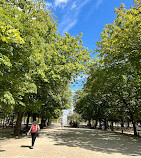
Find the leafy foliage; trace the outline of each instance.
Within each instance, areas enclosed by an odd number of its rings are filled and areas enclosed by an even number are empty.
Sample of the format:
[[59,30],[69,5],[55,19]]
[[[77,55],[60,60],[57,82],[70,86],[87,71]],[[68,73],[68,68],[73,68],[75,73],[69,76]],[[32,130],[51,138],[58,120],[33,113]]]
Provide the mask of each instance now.
[[70,107],[70,97],[71,93],[69,87],[70,81],[74,78],[81,72],[85,72],[87,69],[89,58],[90,53],[83,45],[81,38],[82,34],[74,36],[70,36],[69,32],[62,36],[57,32],[57,23],[54,17],[50,11],[46,10],[46,6],[44,2],[39,0],[40,1],[8,0],[2,0],[0,3],[0,73],[0,79],[1,83],[0,88],[0,103],[4,109],[5,107],[12,108],[15,113],[22,112],[38,113],[39,116],[49,118],[53,116],[57,116],[63,108],[64,109]]
[[[96,43],[98,48],[94,51],[98,54],[98,59],[94,61],[90,67],[89,76],[84,88],[84,92],[81,92],[81,97],[76,104],[76,110],[81,113],[79,110],[84,109],[81,111],[88,111],[85,115],[92,118],[97,114],[97,110],[98,108],[102,115],[98,115],[98,119],[104,118],[115,119],[125,119],[130,118],[135,128],[136,121],[141,119],[140,116],[141,106],[141,97],[140,99],[141,89],[140,87],[141,83],[141,41],[141,7],[139,1],[135,1],[135,7],[128,10],[124,8],[124,4],[121,4],[121,8],[115,8],[115,13],[118,15],[113,24],[106,25],[101,34],[101,39]],[[89,111],[89,109],[93,110],[95,106],[96,108],[94,111]],[[134,134],[136,135],[136,131],[134,127]],[[87,94],[82,97],[82,93]]]

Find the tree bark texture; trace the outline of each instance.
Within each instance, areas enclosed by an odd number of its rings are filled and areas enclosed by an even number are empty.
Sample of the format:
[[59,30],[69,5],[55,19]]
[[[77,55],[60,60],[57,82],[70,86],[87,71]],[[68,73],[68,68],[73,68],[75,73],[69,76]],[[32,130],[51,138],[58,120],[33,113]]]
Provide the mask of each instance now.
[[33,122],[36,121],[37,113],[33,113]]
[[26,129],[28,129],[29,121],[30,116],[30,112],[28,112],[28,115],[26,123]]
[[137,132],[136,125],[134,119],[133,114],[131,114],[131,120],[133,125],[134,135],[137,136]]
[[23,112],[18,112],[18,115],[15,127],[14,128],[14,134],[15,136],[19,136],[21,133],[21,126],[23,114]]
[[114,131],[114,128],[113,123],[114,123],[112,119],[111,124],[111,131]]

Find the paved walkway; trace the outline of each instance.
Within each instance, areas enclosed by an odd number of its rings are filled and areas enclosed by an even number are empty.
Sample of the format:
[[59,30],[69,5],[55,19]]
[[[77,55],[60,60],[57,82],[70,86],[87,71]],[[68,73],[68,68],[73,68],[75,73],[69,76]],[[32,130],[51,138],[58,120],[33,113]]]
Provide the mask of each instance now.
[[40,131],[40,135],[36,140],[34,149],[30,149],[31,142],[31,138],[25,137],[18,139],[12,138],[4,139],[0,139],[0,158],[134,158],[141,158],[141,138],[130,136],[122,135],[104,131],[91,129],[81,128],[66,128],[66,127],[62,129],[61,127],[54,125],[53,124],[50,128],[44,129]]

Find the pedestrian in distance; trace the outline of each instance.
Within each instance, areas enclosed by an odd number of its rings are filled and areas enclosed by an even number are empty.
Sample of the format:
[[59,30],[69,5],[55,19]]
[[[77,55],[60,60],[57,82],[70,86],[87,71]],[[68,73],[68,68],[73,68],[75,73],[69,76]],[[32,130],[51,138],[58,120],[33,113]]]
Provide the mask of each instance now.
[[32,144],[30,148],[31,149],[33,149],[34,144],[37,136],[38,134],[38,130],[39,132],[40,128],[37,122],[35,120],[32,124],[31,128],[30,129],[27,134],[28,136],[31,132],[32,142]]
[[63,121],[61,120],[60,124],[61,122],[61,127],[63,130]]

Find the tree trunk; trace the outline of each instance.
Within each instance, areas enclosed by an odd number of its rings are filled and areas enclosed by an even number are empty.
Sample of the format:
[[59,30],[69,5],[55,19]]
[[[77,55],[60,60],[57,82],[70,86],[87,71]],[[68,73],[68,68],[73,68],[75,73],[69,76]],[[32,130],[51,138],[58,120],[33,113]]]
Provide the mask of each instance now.
[[26,129],[28,129],[29,121],[30,116],[30,112],[28,112],[28,115],[26,123]]
[[133,120],[133,123],[134,135],[137,136],[137,131],[136,126]]
[[4,129],[5,126],[4,121],[5,123],[5,117],[3,120],[2,128]]
[[111,124],[111,131],[114,131],[113,123],[114,123],[112,119]]
[[122,117],[121,120],[121,131],[123,135],[123,131],[124,123]]
[[43,129],[43,127],[46,127],[46,119],[42,117],[41,121],[41,125],[40,128]]
[[99,121],[99,129],[103,129],[102,128],[101,118]]
[[36,121],[37,113],[33,113],[33,122]]
[[98,120],[96,118],[96,122],[94,128],[96,128],[98,123]]
[[51,123],[51,119],[48,119],[47,121],[47,125],[48,127]]
[[108,122],[106,117],[104,120],[104,130],[107,130],[108,126]]
[[46,119],[44,119],[43,124],[44,127],[46,127]]
[[91,120],[88,120],[88,128],[91,128]]
[[15,127],[14,128],[14,135],[17,136],[21,134],[21,125],[23,114],[23,112],[18,112],[18,115]]
[[134,131],[134,135],[137,136],[137,132],[136,125],[134,119],[133,114],[131,114],[131,119],[133,126]]

